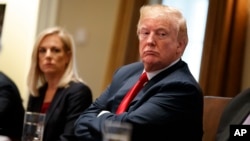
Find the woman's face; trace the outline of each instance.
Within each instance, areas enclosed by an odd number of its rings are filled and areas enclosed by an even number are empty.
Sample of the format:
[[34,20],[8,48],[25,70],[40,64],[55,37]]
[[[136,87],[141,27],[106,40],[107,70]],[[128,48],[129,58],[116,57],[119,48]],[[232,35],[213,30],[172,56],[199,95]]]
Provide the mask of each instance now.
[[64,46],[60,38],[55,34],[51,35],[49,35],[44,38],[41,42],[39,47],[38,48],[38,58],[40,70],[47,76],[62,75],[64,72],[70,59],[70,53],[68,53],[64,50]]

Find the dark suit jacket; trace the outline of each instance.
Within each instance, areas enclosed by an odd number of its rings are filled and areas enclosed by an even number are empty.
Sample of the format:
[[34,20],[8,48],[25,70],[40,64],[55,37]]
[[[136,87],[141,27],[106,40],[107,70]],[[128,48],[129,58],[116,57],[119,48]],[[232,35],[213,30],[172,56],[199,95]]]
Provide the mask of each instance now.
[[[46,114],[45,126],[44,131],[44,135],[43,140],[46,141],[74,141],[75,139],[73,127],[75,121],[78,117],[92,102],[92,94],[90,88],[82,83],[79,83],[71,82],[69,86],[65,88],[60,88],[57,90],[55,95]],[[38,97],[29,96],[28,108],[28,111],[39,112],[41,111],[46,89],[47,89],[47,85],[39,89],[39,91],[40,96]]]
[[18,89],[12,80],[6,76],[6,75],[1,72],[0,73],[0,135],[4,135],[16,140],[21,140],[22,131],[24,114],[24,108],[23,106],[21,97]]
[[216,141],[227,141],[229,140],[230,132],[230,125],[235,124],[237,125],[242,124],[247,117],[250,112],[250,88],[247,89],[243,91],[232,99],[230,102],[225,108],[220,119],[220,123],[219,124],[217,133],[216,137]]
[[[133,127],[132,141],[144,141],[152,139],[156,141],[179,141],[183,139],[193,141],[201,141],[203,133],[202,125],[203,103],[203,94],[198,84],[191,74],[186,63],[180,60],[178,63],[158,74],[150,80],[148,82],[132,101],[126,112],[120,115],[113,114],[116,112],[117,108],[124,96],[132,86],[138,79],[144,68],[141,62],[134,63],[123,67],[117,70],[109,87],[104,92],[78,119],[75,124],[75,133],[79,140],[86,141],[91,140],[101,141],[101,128],[105,120],[111,120],[131,123]],[[112,113],[106,113],[98,117],[96,116],[103,110],[107,110]]]

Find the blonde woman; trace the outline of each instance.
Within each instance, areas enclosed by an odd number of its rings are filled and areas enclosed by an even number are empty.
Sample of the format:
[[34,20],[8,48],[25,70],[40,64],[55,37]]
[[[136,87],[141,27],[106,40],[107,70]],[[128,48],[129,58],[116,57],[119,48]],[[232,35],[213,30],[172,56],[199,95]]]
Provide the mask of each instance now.
[[70,34],[64,29],[60,27],[53,27],[47,29],[40,33],[34,45],[32,56],[31,64],[28,76],[28,86],[30,94],[27,110],[28,111],[46,113],[46,117],[43,140],[46,141],[71,141],[75,140],[73,129],[74,122],[78,117],[92,102],[92,94],[90,88],[79,77],[77,73],[76,67],[75,52],[75,48],[73,40]]

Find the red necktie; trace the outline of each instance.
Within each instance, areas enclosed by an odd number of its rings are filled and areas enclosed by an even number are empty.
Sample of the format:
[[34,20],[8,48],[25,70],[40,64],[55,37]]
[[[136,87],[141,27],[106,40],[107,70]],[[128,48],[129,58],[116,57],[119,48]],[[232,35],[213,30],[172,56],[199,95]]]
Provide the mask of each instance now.
[[140,77],[138,81],[136,83],[125,96],[121,102],[116,112],[116,114],[120,114],[124,112],[125,111],[132,100],[136,95],[142,88],[146,81],[147,83],[148,79],[145,71]]

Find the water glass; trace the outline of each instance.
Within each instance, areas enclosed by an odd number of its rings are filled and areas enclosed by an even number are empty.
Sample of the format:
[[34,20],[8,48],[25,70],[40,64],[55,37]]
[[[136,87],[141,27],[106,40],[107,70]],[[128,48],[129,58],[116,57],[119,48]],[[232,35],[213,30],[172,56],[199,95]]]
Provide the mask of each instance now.
[[103,136],[103,141],[130,141],[131,137],[132,125],[128,123],[124,122],[109,121],[105,121],[104,125],[103,126],[102,132]]
[[25,112],[24,122],[22,138],[22,141],[42,141],[43,139],[43,134],[45,118],[46,115],[43,113],[31,112],[27,111],[29,112]]

